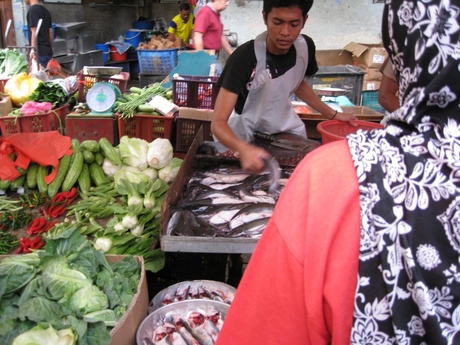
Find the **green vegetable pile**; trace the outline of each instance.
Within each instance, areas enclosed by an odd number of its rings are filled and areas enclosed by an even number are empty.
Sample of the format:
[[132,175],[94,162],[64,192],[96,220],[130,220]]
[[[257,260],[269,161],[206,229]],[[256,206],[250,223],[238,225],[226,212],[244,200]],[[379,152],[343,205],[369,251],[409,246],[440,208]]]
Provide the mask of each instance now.
[[25,56],[16,49],[11,49],[5,48],[7,49],[0,49],[0,78],[6,78],[11,77],[22,72],[29,73],[29,66]]
[[36,88],[30,97],[32,101],[39,102],[48,102],[52,104],[54,108],[61,106],[67,102],[68,96],[60,85],[56,83],[52,82],[41,82]]
[[[11,256],[0,261],[0,335],[3,345],[18,345],[29,344],[28,339],[39,337],[44,337],[39,344],[52,344],[50,337],[65,336],[72,339],[70,331],[77,342],[62,342],[66,344],[90,345],[105,345],[111,342],[110,330],[127,309],[137,289],[140,277],[140,266],[133,256],[128,256],[118,263],[109,264],[101,251],[94,250],[92,244],[75,228],[70,228],[48,241],[44,249],[28,254]],[[26,332],[30,332],[27,336],[17,337]]]

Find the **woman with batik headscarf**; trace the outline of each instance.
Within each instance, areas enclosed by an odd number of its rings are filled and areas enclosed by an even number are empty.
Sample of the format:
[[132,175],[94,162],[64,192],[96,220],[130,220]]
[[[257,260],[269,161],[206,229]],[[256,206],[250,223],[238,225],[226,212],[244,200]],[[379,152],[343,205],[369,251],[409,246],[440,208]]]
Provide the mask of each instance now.
[[353,133],[344,140],[324,145],[306,156],[289,180],[280,197],[273,215],[249,262],[218,339],[217,345],[233,344],[303,344],[386,344],[425,345],[460,344],[460,61],[460,0],[387,0],[384,8],[382,36],[399,82],[401,107],[390,115],[385,129]]

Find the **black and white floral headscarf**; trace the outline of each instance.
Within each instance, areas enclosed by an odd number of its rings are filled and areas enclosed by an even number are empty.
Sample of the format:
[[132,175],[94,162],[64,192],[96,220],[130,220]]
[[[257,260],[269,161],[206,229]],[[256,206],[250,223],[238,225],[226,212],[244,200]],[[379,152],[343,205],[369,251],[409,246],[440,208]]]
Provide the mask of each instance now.
[[368,132],[359,131],[347,138],[357,172],[360,185],[361,224],[360,261],[351,338],[351,344],[423,344],[427,345],[460,344],[460,61],[460,0],[386,0],[382,28],[383,40],[391,58],[400,87],[401,108],[391,114],[385,129]]

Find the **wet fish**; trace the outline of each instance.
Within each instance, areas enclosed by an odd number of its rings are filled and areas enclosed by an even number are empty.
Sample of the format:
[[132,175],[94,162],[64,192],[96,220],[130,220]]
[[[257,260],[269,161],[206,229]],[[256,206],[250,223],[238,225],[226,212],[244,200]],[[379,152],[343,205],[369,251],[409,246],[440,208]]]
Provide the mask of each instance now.
[[185,326],[186,322],[187,321],[183,320],[179,314],[172,314],[171,316],[171,320],[179,334],[180,334],[186,343],[188,345],[200,345],[200,344],[197,339],[196,340],[193,336]]
[[244,236],[248,237],[257,238],[261,235],[271,217],[267,217],[265,218],[255,219],[237,227],[232,229],[227,233],[227,237],[239,237]]
[[254,194],[242,189],[243,190],[239,190],[239,194],[240,198],[246,202],[261,203],[266,203],[275,204],[276,202],[275,198],[272,196],[265,194],[258,193],[260,194],[258,195]]
[[216,235],[218,229],[214,227],[210,224],[203,220],[194,216],[192,212],[188,210],[184,210],[182,211],[176,211],[171,217],[168,223],[166,233],[171,235],[182,236],[203,236],[212,237]]
[[172,345],[187,345],[187,344],[180,334],[177,332],[176,327],[172,324],[167,322],[163,325],[168,335],[167,337],[171,344]]
[[218,334],[219,336],[220,331],[217,327],[213,322],[209,320],[205,320],[202,326],[203,328],[209,335],[213,341],[214,342],[218,341],[217,340]]
[[245,180],[251,174],[245,173],[241,170],[236,170],[234,171],[228,171],[224,172],[212,171],[205,173],[206,177],[200,182],[205,185],[210,185],[216,183],[239,183]]
[[248,206],[244,208],[240,211],[231,219],[229,223],[229,227],[231,230],[241,226],[254,220],[264,218],[269,218],[273,214],[274,208],[274,204],[264,203],[253,204]]

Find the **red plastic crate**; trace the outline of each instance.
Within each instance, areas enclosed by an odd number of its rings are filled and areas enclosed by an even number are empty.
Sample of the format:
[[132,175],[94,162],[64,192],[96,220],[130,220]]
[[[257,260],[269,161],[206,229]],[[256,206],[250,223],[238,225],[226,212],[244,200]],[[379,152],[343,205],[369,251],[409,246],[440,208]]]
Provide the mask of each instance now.
[[160,116],[144,114],[134,114],[132,118],[124,119],[118,118],[118,128],[119,138],[125,135],[132,137],[143,139],[150,142],[157,138],[164,138],[172,141],[173,127],[175,116]]
[[78,98],[79,102],[86,102],[86,95],[88,91],[93,85],[94,83],[99,82],[109,82],[113,84],[119,88],[121,93],[125,93],[130,76],[129,72],[120,72],[117,76],[105,77],[100,76],[86,75],[81,71],[77,74],[78,78]]
[[216,84],[219,77],[215,76],[196,76],[180,75],[180,78],[173,78],[172,83],[173,97],[174,103],[181,107],[186,107],[202,109],[214,109],[215,102],[220,88]]
[[28,133],[32,132],[34,133],[58,130],[62,133],[64,132],[65,120],[66,115],[69,113],[69,105],[65,105],[55,109],[47,113],[32,115],[24,115],[16,117],[8,116],[0,117],[0,128],[3,136],[7,136],[19,133]]
[[189,149],[197,133],[201,126],[203,126],[203,135],[204,141],[213,141],[213,137],[211,131],[211,120],[204,120],[184,118],[178,117],[176,120],[176,127],[175,150],[177,152],[187,152]]

